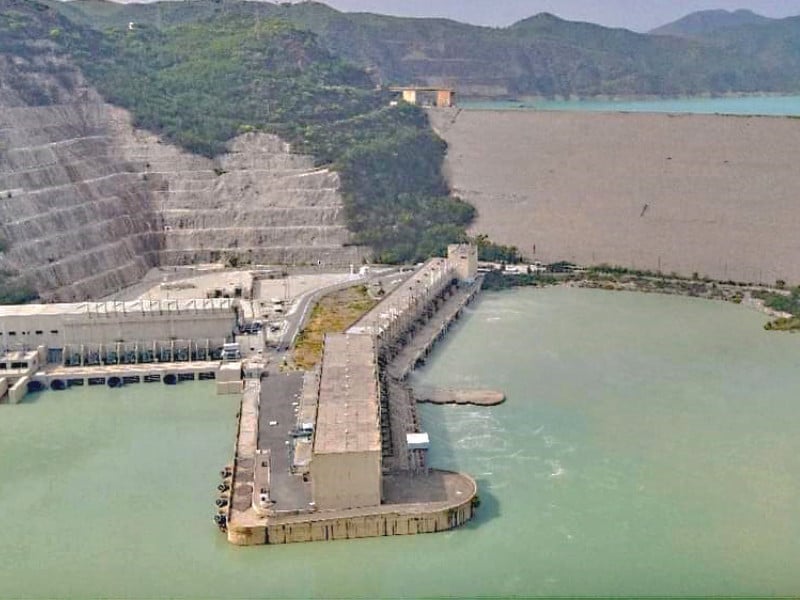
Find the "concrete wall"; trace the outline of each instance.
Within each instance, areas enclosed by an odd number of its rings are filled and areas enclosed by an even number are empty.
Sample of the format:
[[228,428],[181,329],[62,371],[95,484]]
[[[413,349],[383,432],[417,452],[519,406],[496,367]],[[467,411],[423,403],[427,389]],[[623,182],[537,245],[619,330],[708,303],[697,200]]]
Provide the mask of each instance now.
[[129,342],[141,342],[164,341],[172,339],[199,341],[211,340],[220,343],[233,332],[236,324],[236,312],[232,310],[181,312],[116,313],[112,315],[74,314],[28,314],[3,316],[0,320],[0,348],[36,348],[40,346],[55,348],[85,344],[113,344],[120,341]]
[[397,512],[392,512],[363,516],[327,518],[322,515],[315,515],[305,521],[271,525],[239,530],[229,528],[228,537],[230,542],[239,545],[281,544],[317,541],[328,541],[396,535],[409,535],[440,532],[455,528],[468,522],[474,516],[474,509],[472,503],[473,495],[457,506],[410,514]]
[[138,314],[118,315],[106,318],[70,318],[64,325],[65,339],[68,344],[88,343],[106,344],[121,340],[126,341],[139,341],[175,339],[188,340],[223,339],[233,331],[236,321],[235,311],[231,310],[226,312],[175,314]]
[[311,463],[311,471],[314,500],[318,509],[344,509],[377,506],[381,504],[381,452],[379,450],[368,452],[347,452],[331,454],[314,454]]
[[5,316],[0,319],[0,348],[35,348],[41,345],[48,347],[63,347],[64,341],[63,316],[42,314],[40,315],[19,315]]
[[463,281],[473,281],[477,275],[478,261],[478,251],[477,246],[470,244],[454,244],[448,246],[448,262],[453,265],[459,279]]
[[18,380],[8,391],[9,401],[10,404],[17,404],[22,400],[27,393],[27,385],[30,379],[27,375]]

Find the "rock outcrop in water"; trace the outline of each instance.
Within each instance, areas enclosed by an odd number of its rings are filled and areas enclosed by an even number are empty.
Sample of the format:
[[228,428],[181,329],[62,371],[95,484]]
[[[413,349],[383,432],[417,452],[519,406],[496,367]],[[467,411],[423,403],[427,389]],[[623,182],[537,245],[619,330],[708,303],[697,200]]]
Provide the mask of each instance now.
[[0,268],[20,274],[45,300],[68,301],[101,296],[136,282],[153,266],[209,261],[346,264],[361,259],[366,249],[347,246],[349,235],[344,226],[337,174],[314,167],[312,158],[293,154],[277,136],[248,133],[230,142],[230,152],[213,160],[187,153],[133,127],[126,112],[106,104],[73,72],[67,70],[61,81],[39,76],[28,87],[46,92],[48,104],[39,105],[9,88],[0,89],[0,221],[7,249],[0,257]]

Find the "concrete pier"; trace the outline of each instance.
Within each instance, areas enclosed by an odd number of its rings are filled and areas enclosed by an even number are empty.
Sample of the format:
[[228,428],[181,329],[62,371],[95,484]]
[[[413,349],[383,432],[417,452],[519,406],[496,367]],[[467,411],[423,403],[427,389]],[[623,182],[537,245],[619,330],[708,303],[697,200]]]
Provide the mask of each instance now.
[[468,389],[435,388],[431,389],[415,389],[416,401],[420,403],[427,403],[444,405],[448,404],[463,405],[488,406],[495,406],[501,404],[505,401],[505,396],[503,392],[492,390]]
[[229,503],[220,510],[226,516],[228,541],[236,545],[275,544],[438,532],[460,526],[472,518],[477,502],[477,484],[469,475],[439,470],[429,470],[424,472],[396,471],[384,474],[382,482],[382,502],[374,506],[346,509],[323,510],[312,503],[294,510],[277,510],[270,502],[260,503],[261,498],[271,499],[278,491],[270,488],[270,462],[268,454],[259,449],[258,437],[260,382],[248,380],[245,384],[235,447],[235,457],[230,495],[223,494],[222,499],[229,499]]
[[[246,382],[237,439],[230,508],[226,524],[228,541],[238,545],[268,544],[435,532],[457,527],[472,518],[477,501],[477,483],[468,475],[427,468],[425,461],[426,448],[409,443],[407,434],[420,432],[415,397],[404,379],[480,290],[480,280],[458,283],[460,263],[441,259],[431,259],[346,332],[326,336],[319,372],[305,376],[304,384],[289,373],[273,372],[260,393],[260,381]],[[469,255],[462,261],[468,267]]]

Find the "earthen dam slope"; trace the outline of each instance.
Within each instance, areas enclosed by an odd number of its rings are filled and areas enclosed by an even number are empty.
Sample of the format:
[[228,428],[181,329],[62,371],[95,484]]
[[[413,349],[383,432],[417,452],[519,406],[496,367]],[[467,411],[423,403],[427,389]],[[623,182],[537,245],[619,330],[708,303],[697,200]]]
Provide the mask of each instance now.
[[584,264],[602,263],[717,278],[771,283],[778,279],[800,283],[800,170],[796,165],[800,149],[800,120],[778,117],[514,111],[452,110],[431,110],[431,122],[449,146],[446,169],[453,191],[477,207],[479,215],[472,232],[488,234],[495,241],[518,246],[524,254],[543,261],[568,260]]

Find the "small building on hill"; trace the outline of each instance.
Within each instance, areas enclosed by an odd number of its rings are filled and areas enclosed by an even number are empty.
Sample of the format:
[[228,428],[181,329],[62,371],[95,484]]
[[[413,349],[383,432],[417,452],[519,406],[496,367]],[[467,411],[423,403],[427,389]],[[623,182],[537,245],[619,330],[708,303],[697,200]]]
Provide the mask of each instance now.
[[389,88],[392,92],[400,94],[403,101],[413,105],[430,106],[434,106],[440,108],[450,108],[455,106],[455,97],[456,93],[453,88],[443,87],[419,86],[394,86]]

